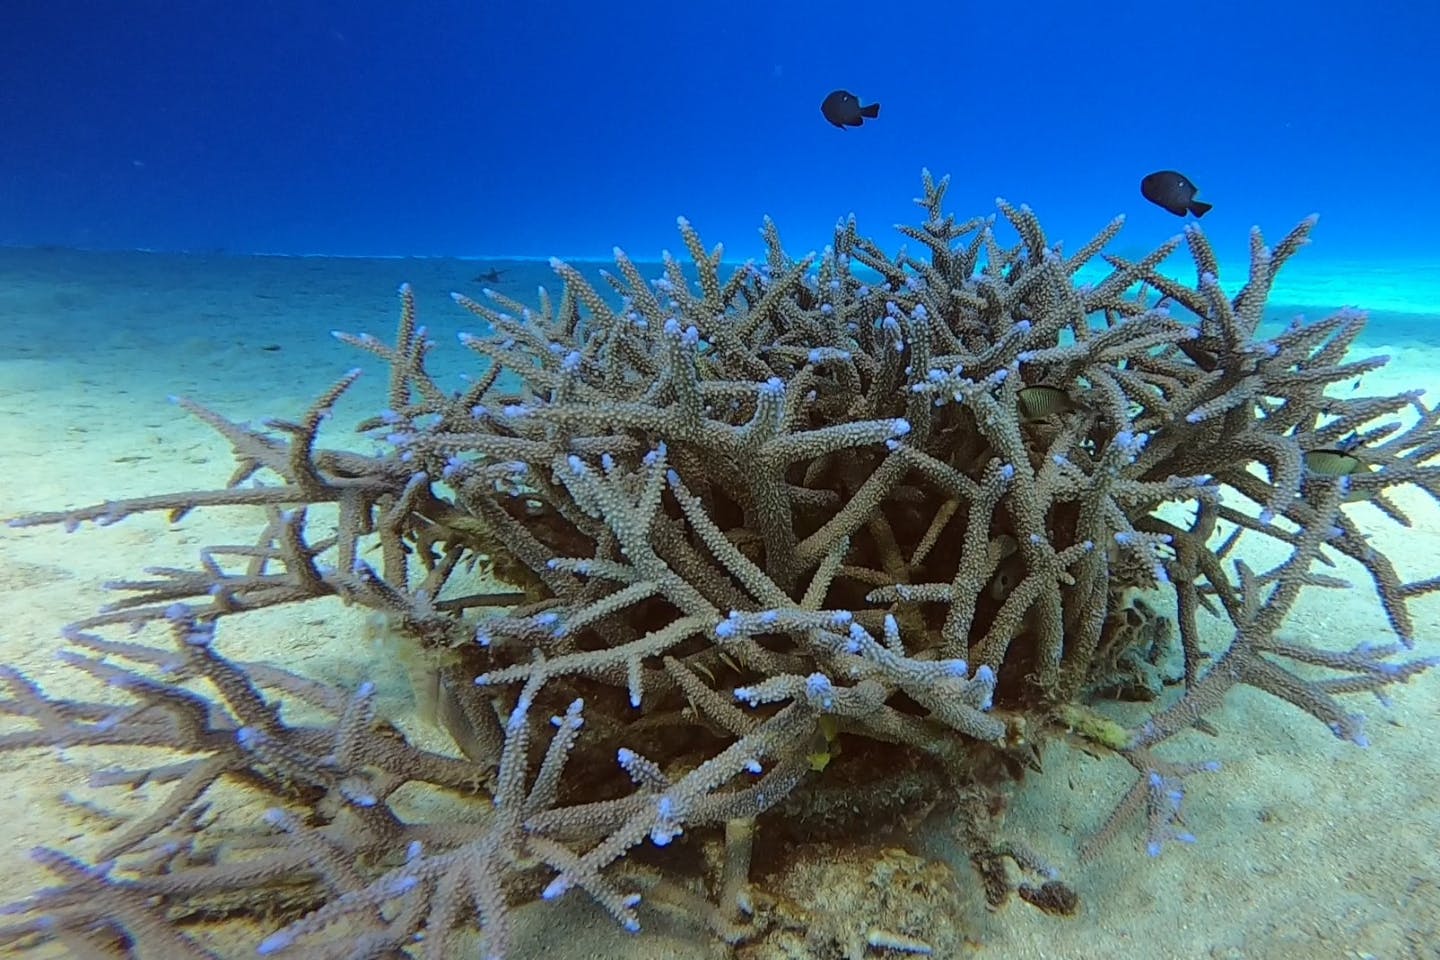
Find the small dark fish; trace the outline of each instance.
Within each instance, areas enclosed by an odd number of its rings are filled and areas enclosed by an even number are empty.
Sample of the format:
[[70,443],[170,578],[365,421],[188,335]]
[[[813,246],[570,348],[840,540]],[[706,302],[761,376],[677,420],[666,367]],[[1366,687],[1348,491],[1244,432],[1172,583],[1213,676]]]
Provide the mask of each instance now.
[[1178,216],[1184,217],[1187,212],[1199,218],[1212,209],[1213,205],[1193,199],[1199,189],[1183,175],[1175,171],[1160,171],[1145,176],[1141,182],[1141,193],[1149,201]]
[[501,281],[502,275],[509,271],[494,269],[493,268],[475,276],[472,282],[493,283],[497,283]]
[[861,126],[865,118],[873,119],[879,116],[880,106],[877,102],[862,107],[859,100],[852,92],[837,90],[830,93],[821,104],[821,112],[827,121],[839,128]]

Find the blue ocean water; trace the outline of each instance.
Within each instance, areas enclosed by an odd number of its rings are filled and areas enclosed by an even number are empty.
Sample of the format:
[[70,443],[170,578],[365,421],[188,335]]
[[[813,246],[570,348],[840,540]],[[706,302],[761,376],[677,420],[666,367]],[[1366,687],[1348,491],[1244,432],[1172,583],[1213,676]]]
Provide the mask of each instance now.
[[[682,251],[674,220],[683,214],[734,262],[763,253],[757,227],[772,216],[792,254],[824,246],[837,219],[850,214],[889,251],[903,242],[891,225],[919,220],[920,169],[952,177],[947,207],[961,217],[993,213],[997,196],[1033,207],[1053,238],[1072,250],[1121,213],[1127,226],[1110,251],[1134,258],[1190,223],[1144,200],[1138,182],[1150,170],[1180,169],[1214,208],[1200,222],[1222,257],[1226,284],[1242,282],[1251,225],[1273,242],[1309,213],[1321,214],[1313,245],[1287,266],[1271,306],[1271,324],[1355,304],[1371,311],[1364,344],[1395,353],[1413,387],[1440,383],[1434,348],[1440,345],[1440,84],[1433,63],[1440,8],[1408,0],[1383,7],[1326,0],[984,4],[549,2],[269,2],[61,0],[9,6],[0,26],[0,397],[6,451],[55,464],[37,486],[0,475],[0,516],[157,488],[131,473],[180,417],[164,398],[184,393],[236,417],[293,416],[349,366],[373,363],[328,336],[332,329],[386,336],[394,329],[396,284],[413,283],[446,385],[458,385],[471,366],[454,337],[474,324],[447,296],[492,287],[523,299],[553,280],[546,258],[559,254],[593,276],[616,244],[653,270],[662,250]],[[1234,817],[1219,789],[1201,835],[1210,864],[1239,864],[1253,811]],[[1234,889],[1307,901],[1321,917],[1353,908],[1304,888],[1296,869],[1268,862]],[[1263,948],[1227,954],[1247,926],[1236,918],[1217,923],[1213,956],[1319,956],[1316,939],[1289,941],[1283,914]],[[1069,956],[1126,956],[1134,946],[1115,912],[1092,916]],[[819,104],[833,89],[849,89],[881,112],[854,130],[828,125]],[[1334,746],[1308,719],[1273,711],[1297,730],[1291,773]],[[58,625],[104,600],[95,592],[26,600]],[[1430,741],[1417,734],[1369,764],[1430,762]],[[384,399],[383,377],[367,376],[346,402],[358,418]],[[1402,939],[1403,922],[1385,913],[1383,933],[1351,939],[1375,956]],[[1378,880],[1365,903],[1392,905],[1414,886],[1397,867],[1394,891]],[[1184,880],[1186,867],[1145,863],[1140,888]],[[1094,815],[1114,792],[1082,804],[1051,783],[1046,800]],[[221,442],[195,439],[187,462],[227,461]],[[1417,846],[1433,842],[1440,819],[1431,803]],[[119,557],[104,570],[64,575],[101,578],[133,572]],[[1406,805],[1393,794],[1371,796],[1380,813]],[[1435,524],[1421,521],[1414,543],[1433,544]],[[1386,855],[1375,854],[1361,876],[1383,875]],[[1115,894],[1137,916],[1160,908]],[[1434,888],[1419,887],[1425,909],[1440,913]],[[1342,795],[1323,817],[1348,817]],[[1062,833],[1094,826],[1077,813]],[[1364,782],[1386,767],[1354,767]]]
[[[820,246],[835,219],[853,211],[874,234],[911,215],[920,167],[954,175],[953,208],[988,213],[996,195],[1034,206],[1056,236],[1085,237],[1119,212],[1131,215],[1124,243],[1143,250],[1175,232],[1179,221],[1138,198],[1138,178],[1153,169],[1181,169],[1216,207],[1205,221],[1221,247],[1239,253],[1252,222],[1278,232],[1313,211],[1323,214],[1323,250],[1334,258],[1436,260],[1440,92],[1431,61],[1440,12],[1418,1],[1373,6],[1332,0],[980,4],[582,2],[255,3],[63,0],[10,6],[0,38],[0,244],[349,255],[606,256],[615,243],[641,259],[674,245],[673,218],[682,214],[739,258],[755,254],[760,217],[771,214],[795,248]],[[883,106],[878,120],[854,131],[833,128],[819,116],[821,98],[838,87]]]

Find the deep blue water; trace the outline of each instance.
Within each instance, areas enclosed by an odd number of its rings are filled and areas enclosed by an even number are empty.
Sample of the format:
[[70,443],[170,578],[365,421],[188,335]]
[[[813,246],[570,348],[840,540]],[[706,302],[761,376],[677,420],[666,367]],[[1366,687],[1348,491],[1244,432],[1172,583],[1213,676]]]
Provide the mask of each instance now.
[[[1333,257],[1439,259],[1440,80],[1431,64],[1440,8],[1413,0],[1380,5],[1324,0],[1066,3],[860,3],[486,2],[57,0],[7,6],[0,42],[0,244],[355,255],[606,256],[615,243],[641,259],[678,246],[673,219],[682,213],[737,258],[757,253],[760,217],[774,215],[792,249],[819,247],[837,217],[855,211],[863,229],[894,245],[891,223],[911,218],[921,166],[954,176],[951,208],[962,214],[989,212],[997,195],[1035,207],[1055,237],[1083,239],[1119,212],[1131,218],[1117,252],[1139,253],[1175,232],[1181,221],[1139,198],[1138,178],[1161,167],[1184,171],[1216,207],[1204,223],[1222,251],[1239,255],[1252,222],[1276,235],[1314,210],[1324,214],[1317,245]],[[882,104],[880,118],[843,132],[823,122],[818,105],[836,87]]]

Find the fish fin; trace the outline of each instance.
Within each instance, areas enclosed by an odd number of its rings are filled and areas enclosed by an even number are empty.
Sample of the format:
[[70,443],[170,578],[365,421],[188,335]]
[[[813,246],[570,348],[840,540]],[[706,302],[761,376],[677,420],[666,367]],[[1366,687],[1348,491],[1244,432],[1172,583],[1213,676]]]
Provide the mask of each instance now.
[[1164,205],[1164,209],[1179,217],[1183,217],[1187,214],[1187,209],[1185,206],[1175,205]]
[[1194,200],[1189,205],[1190,212],[1197,218],[1202,217],[1213,208],[1213,205],[1202,201]]
[[864,117],[872,119],[878,117],[880,110],[880,105],[877,103],[873,103],[860,108],[860,112]]

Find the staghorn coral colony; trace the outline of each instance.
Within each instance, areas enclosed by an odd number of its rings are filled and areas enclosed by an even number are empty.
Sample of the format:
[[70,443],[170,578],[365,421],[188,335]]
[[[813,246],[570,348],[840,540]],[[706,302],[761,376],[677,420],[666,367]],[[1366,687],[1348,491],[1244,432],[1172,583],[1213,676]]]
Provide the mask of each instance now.
[[[1122,228],[1118,219],[1070,256],[1051,243],[1030,210],[999,204],[1020,242],[1002,246],[988,218],[959,222],[941,210],[946,183],[926,176],[922,223],[901,229],[921,253],[888,257],[844,222],[823,254],[791,259],[767,222],[768,260],[728,271],[681,220],[698,285],[671,259],[651,282],[620,252],[607,298],[567,264],[553,263],[565,288],[532,309],[501,296],[457,300],[487,331],[462,338],[481,371],[462,394],[444,391],[427,372],[428,341],[406,289],[396,341],[340,335],[390,365],[389,408],[361,426],[384,443],[377,455],[317,447],[317,428],[356,374],[340,379],[300,420],[251,429],[181,400],[232,444],[238,466],[230,485],[18,518],[15,525],[117,521],[135,512],[260,505],[268,518],[250,546],[206,549],[197,566],[115,584],[124,598],[68,629],[67,663],[118,691],[103,703],[59,698],[6,669],[4,750],[73,745],[173,748],[159,766],[97,774],[100,784],[167,784],[162,804],[107,836],[99,865],[38,848],[57,883],[10,907],[4,942],[59,941],[80,955],[213,956],[193,932],[205,919],[249,914],[268,925],[259,953],[311,957],[447,956],[479,938],[484,956],[505,957],[515,943],[514,906],[581,890],[632,931],[656,908],[684,911],[740,950],[757,951],[775,926],[776,906],[751,868],[932,813],[949,817],[992,905],[1017,893],[1046,911],[1073,911],[1077,891],[992,818],[997,800],[1055,737],[1072,737],[1133,765],[1135,780],[1083,857],[1124,833],[1150,847],[1188,838],[1180,813],[1186,776],[1215,766],[1165,759],[1161,746],[1220,707],[1229,688],[1246,683],[1295,704],[1345,739],[1364,743],[1361,719],[1342,698],[1404,682],[1436,661],[1405,656],[1415,637],[1407,604],[1440,580],[1405,581],[1341,508],[1359,497],[1408,524],[1387,491],[1408,483],[1440,498],[1440,415],[1415,393],[1383,397],[1326,394],[1385,361],[1346,359],[1365,319],[1348,311],[1262,339],[1258,331],[1274,275],[1308,239],[1308,220],[1271,247],[1252,234],[1249,277],[1232,297],[1222,292],[1215,255],[1198,225],[1139,261],[1104,255],[1110,273],[1092,286],[1075,280]],[[346,691],[222,653],[226,618],[330,595],[383,614],[409,647],[405,660],[422,703],[458,750],[422,750],[376,714],[373,685]],[[1301,590],[1344,585],[1323,569],[1335,555],[1355,559],[1370,575],[1395,636],[1339,651],[1288,639],[1281,630]],[[868,929],[865,944],[921,953],[933,949],[925,929]],[[1241,531],[1284,552],[1274,567],[1254,570],[1233,554]],[[1094,704],[1112,697],[1155,701],[1143,723],[1123,727]],[[100,627],[166,623],[168,647],[105,638]],[[406,786],[453,797],[420,817],[397,801]],[[1183,242],[1196,264],[1193,286],[1158,271]],[[244,799],[209,813],[219,789]]]

